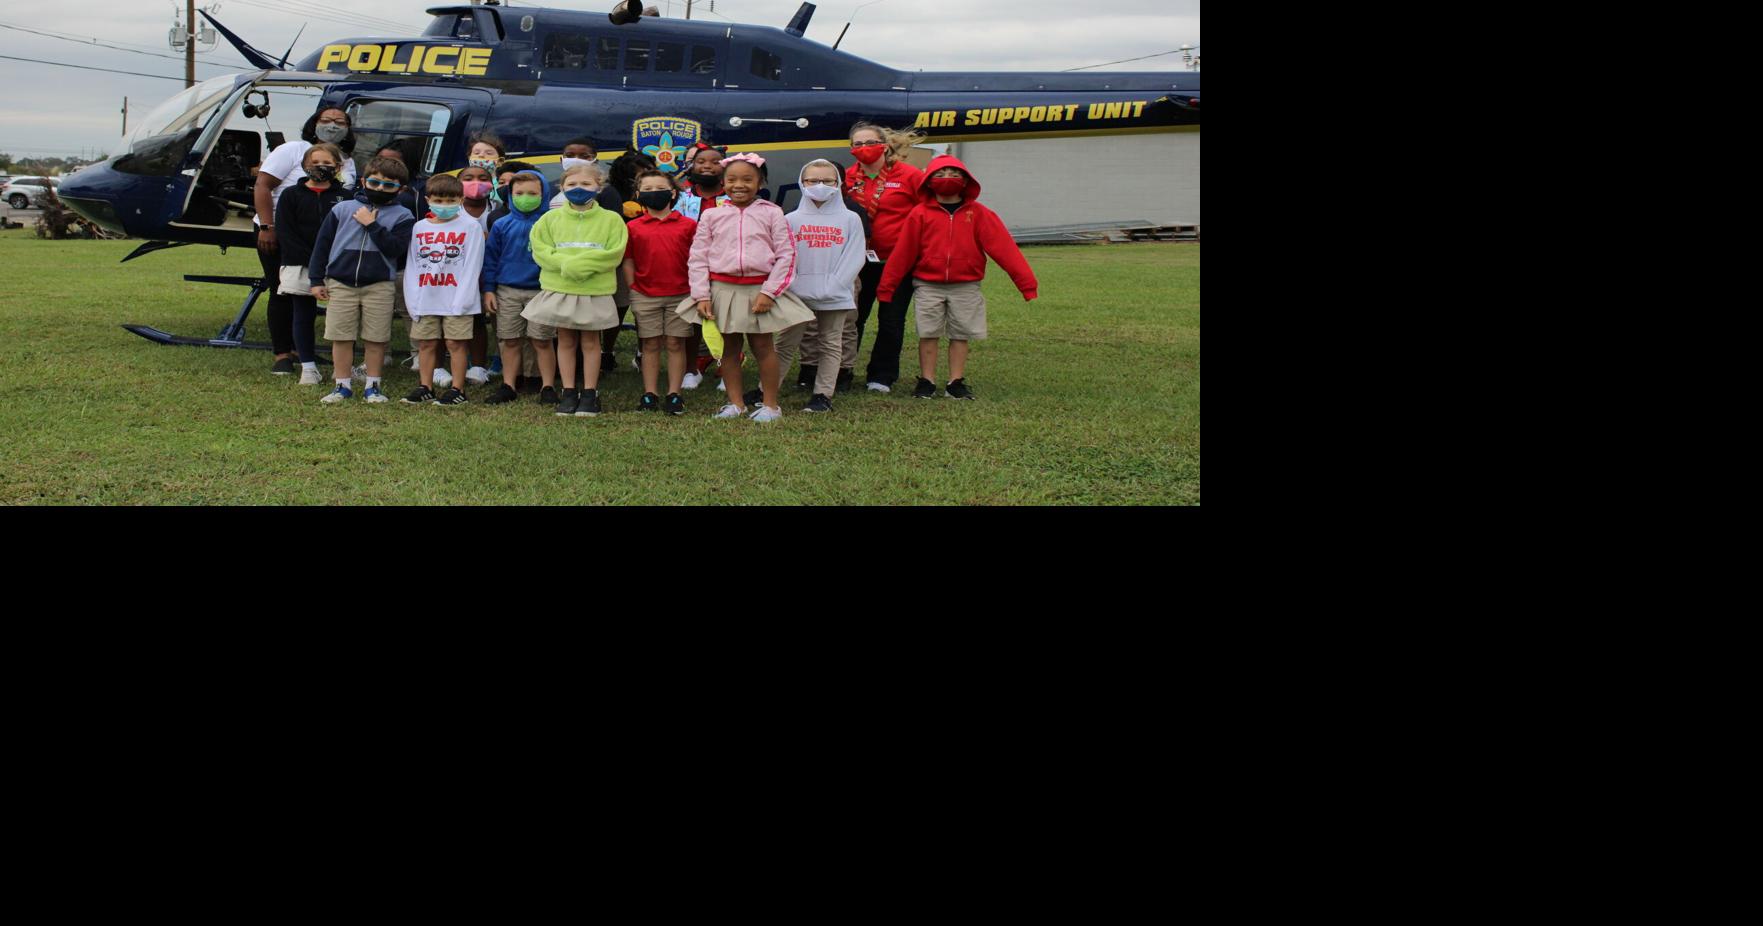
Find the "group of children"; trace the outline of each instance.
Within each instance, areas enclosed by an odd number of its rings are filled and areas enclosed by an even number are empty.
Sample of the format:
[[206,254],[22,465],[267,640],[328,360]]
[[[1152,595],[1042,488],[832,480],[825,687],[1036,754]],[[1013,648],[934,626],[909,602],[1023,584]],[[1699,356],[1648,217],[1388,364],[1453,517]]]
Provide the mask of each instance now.
[[[470,168],[428,178],[421,197],[413,196],[410,169],[397,157],[377,156],[366,165],[353,197],[337,186],[344,156],[334,145],[319,143],[304,154],[305,180],[283,192],[275,212],[282,243],[282,291],[301,297],[295,305],[328,301],[324,338],[331,342],[336,384],[323,403],[354,399],[354,343],[365,341],[364,401],[387,402],[381,386],[396,301],[409,313],[421,382],[402,402],[450,406],[468,404],[464,385],[488,381],[471,359],[484,353],[473,332],[493,328],[505,377],[489,403],[516,401],[515,374],[530,343],[542,382],[538,400],[560,416],[593,417],[600,414],[601,332],[618,329],[628,300],[640,341],[644,392],[637,410],[683,415],[699,324],[723,340],[721,375],[728,399],[714,418],[781,419],[780,378],[798,352],[814,393],[803,411],[830,412],[861,272],[873,261],[862,215],[847,206],[838,165],[813,160],[800,171],[802,205],[789,214],[758,195],[766,181],[765,158],[749,153],[720,157],[720,188],[701,198],[656,169],[636,172],[634,196],[618,212],[606,207],[607,172],[593,160],[568,158],[557,192],[536,168],[497,172],[503,161],[474,145]],[[917,301],[921,368],[934,377],[939,338],[950,339],[951,398],[964,374],[968,340],[986,337],[985,306],[979,288],[988,254],[1004,267],[1027,300],[1037,297],[1035,277],[996,215],[977,203],[980,185],[959,161],[945,155],[934,160],[879,283],[884,301],[912,275]],[[759,366],[759,388],[743,392],[742,352],[750,351]],[[319,383],[314,363],[303,362],[302,382]],[[660,394],[661,351],[667,352],[666,396]],[[437,371],[444,350],[447,361],[437,396]]]

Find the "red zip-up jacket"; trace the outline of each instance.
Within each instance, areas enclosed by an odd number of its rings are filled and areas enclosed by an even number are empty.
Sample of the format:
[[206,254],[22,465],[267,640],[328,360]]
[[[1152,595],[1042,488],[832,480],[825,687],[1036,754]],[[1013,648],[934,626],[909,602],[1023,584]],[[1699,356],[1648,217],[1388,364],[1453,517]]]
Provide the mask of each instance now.
[[[933,283],[958,283],[984,280],[988,255],[1008,274],[1028,302],[1038,297],[1038,282],[1025,258],[997,214],[977,201],[982,186],[959,159],[945,155],[933,159],[925,172],[917,206],[908,214],[878,286],[877,299],[883,303],[891,301],[909,271],[915,279]],[[952,215],[937,201],[928,178],[943,167],[959,168],[969,180],[963,192],[963,204]]]
[[853,163],[846,171],[844,190],[861,204],[872,220],[872,233],[869,237],[869,245],[884,261],[890,256],[908,215],[917,206],[919,189],[926,175],[904,160],[884,169],[876,178],[871,178],[864,172],[862,163]]

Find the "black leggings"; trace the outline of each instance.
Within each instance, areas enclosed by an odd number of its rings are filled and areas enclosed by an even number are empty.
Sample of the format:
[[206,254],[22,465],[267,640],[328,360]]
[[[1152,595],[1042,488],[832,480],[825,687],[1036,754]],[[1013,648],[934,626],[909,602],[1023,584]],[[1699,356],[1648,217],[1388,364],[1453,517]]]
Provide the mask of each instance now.
[[315,363],[317,359],[315,349],[315,326],[317,314],[317,300],[309,296],[289,296],[291,307],[291,321],[292,335],[298,360],[302,363]]
[[[903,346],[905,319],[912,297],[913,278],[908,274],[896,291],[893,301],[882,305],[878,327],[866,375],[866,382],[876,382],[891,386],[899,377],[899,357]],[[864,328],[874,306],[884,264],[867,263],[860,274],[861,288],[857,301],[858,313],[858,347],[860,350]]]
[[273,353],[280,355],[295,351],[291,297],[278,294],[280,279],[280,255],[278,250],[268,254],[258,251],[264,273],[265,293],[268,303],[267,314]]

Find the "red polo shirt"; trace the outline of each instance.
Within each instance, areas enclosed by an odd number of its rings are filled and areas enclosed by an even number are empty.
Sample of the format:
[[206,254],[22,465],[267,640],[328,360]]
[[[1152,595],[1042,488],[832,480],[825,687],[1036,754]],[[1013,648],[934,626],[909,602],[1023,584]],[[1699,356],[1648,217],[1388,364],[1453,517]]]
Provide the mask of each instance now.
[[646,212],[627,226],[628,234],[627,257],[634,262],[635,275],[632,289],[646,296],[659,297],[689,294],[691,288],[687,276],[688,258],[698,223],[670,209],[665,219],[657,220]]

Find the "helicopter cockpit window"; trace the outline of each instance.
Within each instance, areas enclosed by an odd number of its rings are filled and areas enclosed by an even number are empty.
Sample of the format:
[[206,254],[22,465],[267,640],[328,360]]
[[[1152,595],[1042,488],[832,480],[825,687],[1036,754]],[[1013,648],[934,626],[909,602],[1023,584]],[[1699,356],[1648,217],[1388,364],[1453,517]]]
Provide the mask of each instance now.
[[[427,37],[454,36],[459,21],[462,17],[457,14],[436,15],[422,34]],[[463,18],[469,19],[469,15]]]
[[646,40],[627,40],[625,51],[625,61],[624,66],[626,71],[647,71],[650,54],[650,43]]
[[710,46],[693,45],[691,70],[693,74],[710,75],[716,72],[715,48]]
[[236,75],[224,75],[204,81],[177,94],[149,112],[129,139],[129,154],[116,163],[116,169],[129,173],[152,175],[169,175],[179,169],[209,119],[234,90]]
[[545,40],[541,59],[543,69],[558,69],[579,70],[588,66],[591,40],[588,36],[577,33],[551,33]]
[[783,72],[781,57],[756,47],[752,51],[750,66],[750,71],[754,76],[773,81],[782,80]]
[[680,43],[666,42],[658,42],[656,46],[655,63],[655,71],[660,72],[679,72],[683,70],[686,46]]
[[618,69],[619,40],[611,38],[600,38],[596,40],[597,50],[597,67],[601,70],[614,70]]

